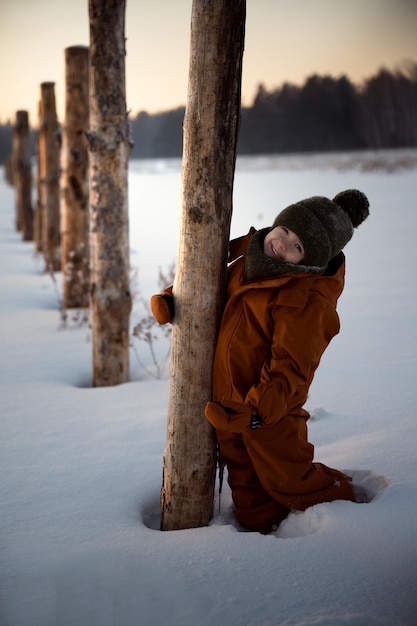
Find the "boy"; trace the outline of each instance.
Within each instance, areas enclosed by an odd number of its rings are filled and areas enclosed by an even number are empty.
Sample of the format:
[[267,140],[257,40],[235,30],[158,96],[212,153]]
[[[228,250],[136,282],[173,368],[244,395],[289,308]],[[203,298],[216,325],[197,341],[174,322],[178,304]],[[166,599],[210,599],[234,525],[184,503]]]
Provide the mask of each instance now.
[[[223,313],[214,360],[212,401],[207,404],[205,414],[216,430],[222,460],[226,464],[237,521],[247,529],[267,533],[287,516],[291,509],[303,510],[317,503],[339,499],[355,501],[351,478],[336,470],[313,461],[314,449],[307,439],[308,412],[303,409],[313,377],[324,351],[331,340],[340,331],[336,305],[344,285],[345,258],[341,251],[353,235],[353,229],[369,216],[369,204],[365,195],[357,190],[348,190],[338,194],[333,200],[323,197],[308,198],[289,206],[278,215],[271,228],[250,231],[247,235],[230,242],[226,305]],[[153,296],[151,303],[156,320],[162,323],[172,320],[174,309],[171,289],[158,296]]]

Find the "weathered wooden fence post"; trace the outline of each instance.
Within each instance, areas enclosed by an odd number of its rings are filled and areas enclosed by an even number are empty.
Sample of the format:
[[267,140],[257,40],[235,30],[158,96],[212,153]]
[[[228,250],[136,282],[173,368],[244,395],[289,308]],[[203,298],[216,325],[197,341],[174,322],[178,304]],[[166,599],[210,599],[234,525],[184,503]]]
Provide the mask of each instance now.
[[[38,131],[36,141],[36,159],[37,163],[36,182],[36,201],[34,209],[34,239],[35,253],[42,253],[42,184],[41,182],[42,178],[40,156],[41,130]],[[38,103],[38,110],[39,130],[42,126],[42,99],[40,99]]]
[[161,530],[173,530],[207,525],[213,514],[216,457],[214,431],[204,417],[204,408],[212,393],[212,366],[217,334],[223,303],[228,246],[232,208],[232,195],[240,113],[240,99],[245,20],[245,0],[193,0],[192,7],[190,64],[187,106],[184,123],[184,147],[182,177],[182,219],[174,290],[176,314],[172,337],[167,439],[164,455],[163,483],[161,493]]
[[13,131],[13,174],[16,204],[16,227],[18,231],[22,233],[22,237],[24,241],[31,241],[33,238],[33,220],[32,197],[32,170],[30,148],[30,139],[29,116],[27,111],[20,110],[16,112],[16,122]]
[[42,214],[42,248],[45,264],[45,271],[57,271],[61,270],[60,253],[60,196],[59,192],[60,174],[60,132],[56,113],[55,98],[55,84],[51,82],[45,82],[41,84],[42,116],[39,132],[39,159]]
[[62,216],[61,221],[62,253],[63,303],[64,308],[81,308],[88,307],[90,286],[89,281],[89,191],[87,134],[89,127],[88,48],[84,46],[73,46],[65,49],[66,77],[65,123],[63,130],[61,187],[62,185]]
[[123,383],[129,380],[129,329],[131,306],[129,267],[128,189],[128,160],[131,148],[126,107],[125,76],[125,34],[124,30],[125,0],[89,0],[90,32],[90,131],[88,135],[90,153],[92,257],[91,317],[93,350],[93,386],[107,386]]

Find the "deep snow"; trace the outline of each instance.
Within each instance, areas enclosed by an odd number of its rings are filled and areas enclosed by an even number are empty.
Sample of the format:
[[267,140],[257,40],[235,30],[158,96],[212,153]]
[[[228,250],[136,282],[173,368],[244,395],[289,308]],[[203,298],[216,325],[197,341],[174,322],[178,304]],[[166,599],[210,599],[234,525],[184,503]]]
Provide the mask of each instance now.
[[[371,202],[371,216],[357,231],[347,247],[347,283],[339,305],[342,331],[325,353],[306,406],[312,413],[309,429],[317,460],[341,469],[352,469],[356,482],[362,482],[374,498],[368,505],[345,502],[326,503],[292,515],[271,535],[241,532],[233,520],[227,488],[210,527],[164,533],[158,531],[158,504],[165,439],[168,386],[167,372],[160,381],[146,374],[131,351],[131,383],[113,388],[91,389],[91,346],[88,326],[70,321],[63,330],[59,310],[60,274],[46,276],[30,242],[24,243],[14,229],[14,191],[0,180],[0,386],[0,622],[2,626],[158,626],[167,623],[177,626],[342,626],[410,626],[416,623],[417,551],[416,418],[417,352],[417,152],[407,151],[377,154],[239,158],[235,181],[232,237],[270,224],[279,210],[294,200],[317,194],[331,196],[351,186],[364,190]],[[140,301],[158,290],[158,268],[165,270],[175,259],[180,205],[180,161],[133,161],[130,166],[129,193],[132,265],[138,268],[138,291],[132,325],[141,318]],[[152,368],[147,344],[133,339],[142,361]],[[158,340],[160,359],[167,348],[165,339]],[[407,162],[415,165],[396,169],[395,162]],[[374,170],[375,161],[389,165]]]

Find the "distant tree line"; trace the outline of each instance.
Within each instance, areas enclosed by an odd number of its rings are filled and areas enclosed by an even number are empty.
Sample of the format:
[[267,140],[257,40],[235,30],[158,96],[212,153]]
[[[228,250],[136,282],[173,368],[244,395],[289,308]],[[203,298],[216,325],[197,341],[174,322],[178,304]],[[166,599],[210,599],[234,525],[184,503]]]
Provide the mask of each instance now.
[[[394,72],[382,69],[358,88],[345,76],[338,78],[314,75],[308,78],[301,87],[288,83],[269,92],[261,83],[251,107],[243,107],[239,143],[239,154],[264,154],[317,151],[395,148],[417,146],[417,63],[407,62],[402,69]],[[182,153],[182,124],[186,108],[182,107],[152,116],[142,111],[131,122],[134,145],[132,158],[151,158],[180,157]]]
[[[345,76],[338,78],[314,75],[308,78],[301,87],[288,83],[271,91],[260,85],[251,107],[243,107],[239,143],[239,154],[264,154],[317,151],[395,148],[417,146],[417,63],[409,62],[400,70],[393,72],[383,69],[358,88]],[[148,158],[179,157],[182,153],[182,123],[186,109],[182,108],[152,116],[141,111],[132,121],[132,134],[135,146],[131,155],[135,158]]]
[[[417,147],[417,62],[407,61],[401,68],[394,71],[383,69],[359,86],[355,86],[346,75],[338,78],[315,75],[309,76],[301,87],[288,83],[270,91],[260,84],[251,107],[242,107],[242,115],[238,154],[266,154],[315,151],[339,151],[369,149],[385,149],[403,147]],[[143,111],[131,119],[131,133],[134,145],[130,158],[159,158],[182,157],[182,124],[184,119],[185,107],[179,108],[151,115]],[[11,152],[12,128],[10,124],[0,125],[0,161],[4,162]]]
[[11,156],[12,150],[12,135],[13,131],[11,123],[7,122],[9,123],[4,124],[0,124],[0,163],[3,164]]
[[417,146],[417,64],[408,64],[406,71],[393,73],[383,69],[357,89],[347,77],[336,78],[313,75],[300,88],[288,83],[269,93],[261,84],[252,107],[242,111],[242,123],[240,139],[240,152],[246,154],[365,149],[375,149]]

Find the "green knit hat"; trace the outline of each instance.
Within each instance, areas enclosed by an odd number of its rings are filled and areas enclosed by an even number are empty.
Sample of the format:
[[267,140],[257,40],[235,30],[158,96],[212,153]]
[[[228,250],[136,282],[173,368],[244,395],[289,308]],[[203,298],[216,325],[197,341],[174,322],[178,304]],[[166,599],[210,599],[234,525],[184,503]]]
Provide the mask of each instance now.
[[307,266],[326,267],[329,261],[340,252],[352,237],[354,228],[358,227],[369,215],[369,203],[367,197],[360,191],[354,189],[340,192],[331,200],[325,197],[317,196],[305,199],[289,206],[278,214],[272,227],[283,226],[294,232],[299,238],[304,248],[305,254],[302,264]]

